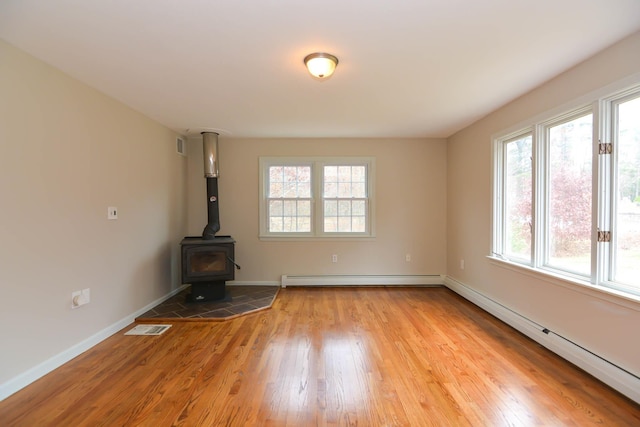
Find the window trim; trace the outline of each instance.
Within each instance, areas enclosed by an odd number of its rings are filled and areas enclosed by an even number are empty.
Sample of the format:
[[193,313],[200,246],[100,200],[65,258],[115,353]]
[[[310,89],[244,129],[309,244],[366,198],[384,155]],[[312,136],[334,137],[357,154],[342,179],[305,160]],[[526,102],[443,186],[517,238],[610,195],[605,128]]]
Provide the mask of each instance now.
[[[362,156],[318,157],[282,157],[260,156],[259,161],[259,240],[303,241],[316,240],[345,240],[352,241],[360,239],[367,240],[375,237],[375,158]],[[366,166],[367,182],[366,232],[323,232],[323,196],[322,192],[323,180],[323,167],[333,165]],[[276,233],[268,231],[267,200],[269,181],[267,175],[269,167],[278,165],[292,166],[311,165],[311,204],[312,216],[310,232],[290,232]]]

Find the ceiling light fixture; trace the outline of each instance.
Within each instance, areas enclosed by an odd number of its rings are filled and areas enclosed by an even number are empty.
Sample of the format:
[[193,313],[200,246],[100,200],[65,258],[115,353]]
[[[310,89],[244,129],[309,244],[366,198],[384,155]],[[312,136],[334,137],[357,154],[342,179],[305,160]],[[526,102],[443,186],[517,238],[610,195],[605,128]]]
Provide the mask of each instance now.
[[304,62],[310,74],[314,77],[320,80],[324,80],[330,77],[333,73],[338,63],[338,58],[333,55],[326,53],[317,52],[308,55],[304,58]]

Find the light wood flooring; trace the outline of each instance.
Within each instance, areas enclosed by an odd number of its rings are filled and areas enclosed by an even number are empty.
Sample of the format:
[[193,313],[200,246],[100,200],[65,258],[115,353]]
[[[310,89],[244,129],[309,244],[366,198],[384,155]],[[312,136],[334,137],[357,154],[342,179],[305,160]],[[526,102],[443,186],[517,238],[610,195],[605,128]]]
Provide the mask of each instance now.
[[161,337],[124,336],[125,329],[0,403],[0,426],[12,426],[434,426],[640,426],[640,406],[580,370],[445,288],[288,288],[281,291],[271,309],[222,322],[177,322]]

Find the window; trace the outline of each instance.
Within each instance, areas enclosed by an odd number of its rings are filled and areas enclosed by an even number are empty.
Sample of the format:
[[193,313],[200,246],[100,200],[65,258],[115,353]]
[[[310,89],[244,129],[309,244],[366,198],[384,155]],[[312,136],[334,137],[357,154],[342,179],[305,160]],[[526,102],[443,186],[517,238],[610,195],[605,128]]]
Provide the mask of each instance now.
[[588,113],[555,122],[544,127],[543,141],[546,155],[542,156],[542,162],[546,167],[547,174],[545,178],[546,192],[546,222],[544,240],[546,244],[544,261],[546,266],[588,277],[591,271],[591,240],[592,218],[591,212],[592,184],[592,150],[593,145],[592,114]]
[[610,269],[609,273],[605,280],[623,290],[640,290],[640,106],[640,93],[634,93],[629,96],[619,98],[611,101],[611,129],[613,145],[617,149],[609,156],[613,162],[613,178],[611,183],[612,211],[612,216],[611,226],[613,247],[608,262]]
[[366,232],[367,205],[366,166],[362,165],[355,166],[347,165],[340,166],[336,165],[324,165],[322,169],[323,196],[323,232],[352,233],[350,232],[362,233]]
[[260,213],[260,236],[267,237],[372,237],[373,158],[269,158],[265,157],[260,159],[261,194]]
[[268,171],[269,175],[268,198],[267,209],[269,222],[268,227],[269,231],[276,233],[293,232],[307,233],[311,232],[311,165],[292,166],[278,165],[269,167]]
[[492,252],[496,258],[584,282],[640,296],[640,85],[615,94],[595,99],[591,103],[530,123],[516,131],[502,134],[494,139],[494,203]]

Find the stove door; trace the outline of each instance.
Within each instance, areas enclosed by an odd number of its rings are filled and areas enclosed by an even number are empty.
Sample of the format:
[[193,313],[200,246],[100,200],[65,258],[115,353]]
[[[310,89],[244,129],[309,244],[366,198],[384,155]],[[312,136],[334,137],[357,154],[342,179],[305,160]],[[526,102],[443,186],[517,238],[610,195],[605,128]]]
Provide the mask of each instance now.
[[204,282],[234,280],[234,266],[231,261],[234,256],[232,244],[219,244],[215,245],[182,245],[182,283]]

